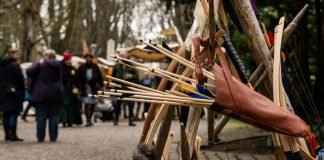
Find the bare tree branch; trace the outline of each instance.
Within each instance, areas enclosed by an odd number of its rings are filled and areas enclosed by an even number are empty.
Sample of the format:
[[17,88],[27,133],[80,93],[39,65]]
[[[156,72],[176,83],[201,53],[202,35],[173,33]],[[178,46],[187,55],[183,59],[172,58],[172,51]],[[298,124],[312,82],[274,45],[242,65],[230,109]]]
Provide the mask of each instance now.
[[0,7],[3,8],[8,8],[13,7],[17,5],[22,1],[20,0],[15,0],[9,1],[9,2],[4,0],[0,0]]

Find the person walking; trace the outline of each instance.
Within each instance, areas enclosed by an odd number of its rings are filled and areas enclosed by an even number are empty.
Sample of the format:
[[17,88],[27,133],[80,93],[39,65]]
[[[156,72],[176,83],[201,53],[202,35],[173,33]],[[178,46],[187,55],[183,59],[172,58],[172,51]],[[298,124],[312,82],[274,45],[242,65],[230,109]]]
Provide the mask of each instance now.
[[27,77],[25,80],[26,81],[25,85],[26,83],[25,94],[25,101],[27,101],[27,103],[28,103],[26,107],[23,111],[21,116],[21,120],[25,121],[23,122],[28,122],[27,117],[29,111],[33,105],[31,101],[31,92],[30,81]]
[[44,55],[48,55],[48,58],[44,58],[44,61],[35,63],[29,68],[27,70],[27,74],[29,78],[34,78],[35,82],[34,87],[32,91],[32,97],[31,102],[35,105],[36,113],[36,118],[37,138],[38,142],[44,142],[45,136],[46,122],[48,118],[49,132],[49,137],[51,142],[55,142],[57,140],[58,134],[59,112],[60,108],[63,104],[63,96],[62,73],[62,64],[56,60],[55,51],[50,49],[44,51]]
[[90,94],[97,94],[97,92],[102,86],[103,88],[103,78],[100,70],[98,66],[98,65],[93,63],[93,55],[89,54],[85,54],[84,57],[86,61],[87,62],[83,64],[78,68],[77,73],[77,78],[79,83],[79,87],[81,94],[83,104],[84,102],[86,119],[87,121],[86,126],[88,127],[93,125],[92,120],[93,115],[96,103],[96,101],[94,98],[87,96]]
[[3,126],[5,134],[5,141],[24,141],[21,139],[17,136],[17,120],[18,116],[21,111],[25,95],[25,91],[24,78],[22,71],[18,63],[20,63],[21,53],[19,49],[9,49],[8,56],[0,61],[0,109],[3,113]]
[[66,52],[63,55],[64,59],[62,60],[63,70],[63,81],[64,95],[63,93],[64,102],[63,106],[60,111],[60,121],[63,125],[63,127],[67,127],[66,126],[70,127],[74,124],[79,125],[83,124],[82,123],[80,108],[81,105],[77,97],[78,92],[77,83],[77,75],[76,70],[72,65],[71,58],[72,60],[72,55]]
[[[128,67],[125,66],[118,63],[114,66],[112,76],[117,78],[122,79],[126,81],[138,84],[138,74],[136,70],[132,68]],[[123,102],[123,103],[120,101],[116,101],[114,107],[114,125],[118,125],[120,112],[121,112],[121,105],[124,104],[128,106],[128,112],[129,126],[136,126],[136,124],[134,122],[134,116],[133,112],[134,108],[134,102],[128,101]],[[129,57],[128,52],[124,51],[122,51],[119,53],[120,57],[128,59]]]

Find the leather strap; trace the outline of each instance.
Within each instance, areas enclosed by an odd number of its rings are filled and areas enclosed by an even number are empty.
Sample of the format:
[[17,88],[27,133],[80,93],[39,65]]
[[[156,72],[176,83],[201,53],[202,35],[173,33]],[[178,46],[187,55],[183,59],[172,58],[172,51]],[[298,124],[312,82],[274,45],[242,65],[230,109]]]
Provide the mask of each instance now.
[[216,53],[219,58],[221,66],[222,66],[226,81],[232,97],[233,101],[235,105],[241,107],[241,108],[243,112],[243,108],[240,100],[237,95],[236,89],[232,77],[231,73],[228,67],[228,65],[225,59],[224,53],[222,52],[221,48],[217,43],[216,46]]

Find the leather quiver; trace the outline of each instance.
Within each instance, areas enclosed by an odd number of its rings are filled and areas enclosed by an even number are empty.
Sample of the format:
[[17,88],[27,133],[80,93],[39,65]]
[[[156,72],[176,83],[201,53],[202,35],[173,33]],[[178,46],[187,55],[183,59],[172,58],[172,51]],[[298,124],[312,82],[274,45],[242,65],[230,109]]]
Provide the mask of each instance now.
[[221,113],[263,129],[274,132],[282,133],[283,134],[298,137],[304,137],[310,134],[308,125],[300,118],[296,115],[291,112],[281,108],[273,102],[264,96],[258,93],[241,82],[233,77],[231,75],[224,57],[218,47],[216,52],[220,60],[221,64],[223,68],[214,63],[215,90],[216,95],[214,103],[215,104],[210,107],[214,110]]

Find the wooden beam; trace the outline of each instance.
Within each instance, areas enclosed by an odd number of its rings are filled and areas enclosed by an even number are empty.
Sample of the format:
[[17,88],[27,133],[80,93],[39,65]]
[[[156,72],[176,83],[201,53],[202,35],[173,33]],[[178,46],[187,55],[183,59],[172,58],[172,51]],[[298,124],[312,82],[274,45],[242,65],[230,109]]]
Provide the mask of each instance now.
[[[167,113],[164,119],[161,124],[159,133],[158,134],[156,142],[157,142],[154,146],[156,153],[157,159],[161,159],[165,146],[165,145],[167,141],[170,129],[172,120],[175,107],[173,106],[169,106],[168,109]],[[166,135],[168,136],[163,136]]]

